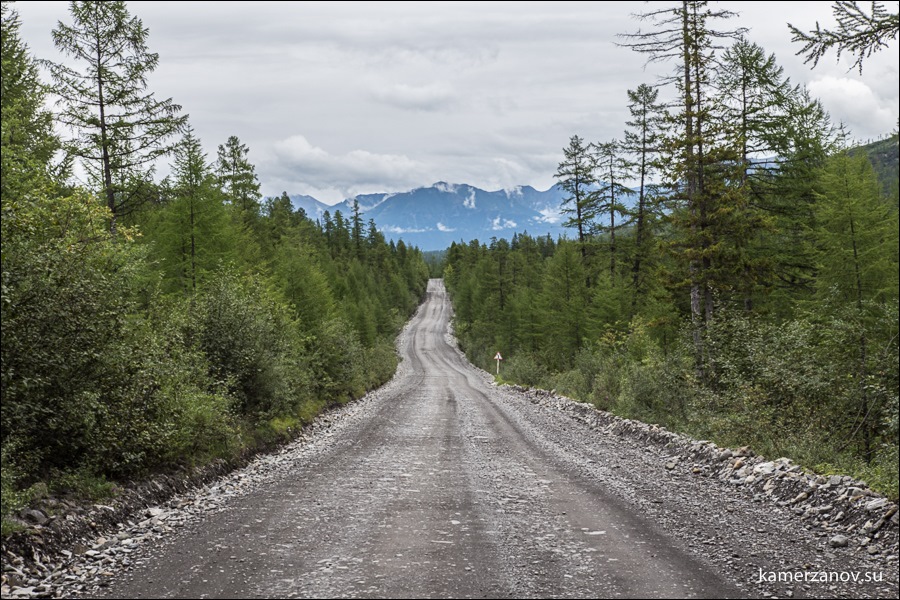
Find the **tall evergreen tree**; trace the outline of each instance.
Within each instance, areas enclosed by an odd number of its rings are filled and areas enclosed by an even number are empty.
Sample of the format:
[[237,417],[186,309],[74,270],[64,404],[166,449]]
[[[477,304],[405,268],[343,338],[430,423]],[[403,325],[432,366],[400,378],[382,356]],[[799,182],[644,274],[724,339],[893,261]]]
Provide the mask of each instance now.
[[570,138],[569,146],[563,149],[565,159],[559,165],[555,177],[567,195],[563,200],[563,214],[569,215],[568,219],[562,224],[566,227],[576,228],[583,266],[585,268],[588,258],[588,241],[598,213],[598,207],[596,189],[596,160],[589,144],[585,146],[583,138],[575,135]]
[[789,99],[794,92],[773,55],[767,56],[760,46],[741,38],[723,54],[716,79],[718,110],[717,118],[721,120],[724,142],[734,148],[739,161],[738,180],[733,195],[735,201],[732,207],[733,225],[728,235],[739,265],[735,265],[735,278],[746,312],[752,309],[756,287],[761,284],[768,287],[771,270],[771,262],[767,252],[757,243],[760,233],[771,224],[765,211],[770,195],[770,184],[778,163],[770,159],[781,147]]
[[[609,142],[594,144],[595,163],[599,174],[598,188],[596,194],[598,221],[597,230],[608,234],[609,244],[609,263],[610,281],[614,282],[616,278],[616,258],[617,254],[616,237],[617,227],[621,227],[626,224],[625,218],[628,212],[621,199],[632,191],[621,183],[629,176],[629,165],[621,150],[621,145],[616,139]],[[608,216],[608,223],[604,220]]]
[[563,370],[571,366],[578,351],[582,348],[589,324],[585,318],[589,302],[590,291],[585,285],[585,270],[572,243],[562,242],[546,267],[541,298],[541,306],[545,315],[544,330],[545,355],[549,364],[556,370]]
[[768,172],[769,180],[762,186],[765,191],[763,209],[772,226],[762,231],[758,252],[764,255],[770,263],[772,282],[767,291],[767,309],[783,316],[791,314],[798,300],[809,300],[814,293],[818,267],[816,225],[816,207],[821,197],[821,171],[829,154],[835,151],[838,137],[829,117],[819,101],[812,99],[806,88],[795,88],[787,99],[786,113],[781,121],[782,127],[776,138],[775,150],[771,155],[779,157],[776,168]]
[[89,173],[97,179],[113,218],[111,228],[115,229],[117,218],[132,211],[145,195],[140,188],[147,181],[146,172],[157,158],[170,152],[174,146],[169,140],[185,128],[188,116],[179,114],[182,108],[170,99],[158,100],[147,89],[149,76],[158,66],[158,54],[149,52],[147,45],[148,31],[139,19],[130,15],[123,1],[96,2],[75,0],[71,5],[72,25],[59,23],[53,33],[54,43],[61,52],[84,65],[82,71],[64,64],[44,61],[52,76],[60,110],[57,118],[76,133],[69,145],[72,153],[82,160]]
[[148,232],[157,243],[157,251],[161,254],[167,277],[185,292],[194,293],[202,276],[216,269],[220,262],[234,256],[231,248],[236,242],[235,233],[223,202],[223,195],[218,188],[216,179],[199,140],[190,127],[175,150],[168,201],[157,211],[157,218],[147,226]]
[[252,229],[256,226],[260,213],[260,186],[255,171],[255,166],[248,160],[249,148],[239,140],[238,136],[230,136],[224,145],[219,145],[216,173],[219,178],[221,188],[226,195],[227,200],[238,214],[245,229]]
[[679,257],[686,263],[698,374],[704,377],[703,328],[712,319],[714,308],[714,294],[718,279],[726,269],[717,253],[723,249],[719,239],[721,226],[716,222],[727,215],[727,199],[723,194],[723,183],[732,174],[722,172],[722,166],[734,160],[713,145],[717,137],[712,112],[715,93],[713,82],[716,49],[720,40],[738,37],[744,33],[744,29],[721,31],[713,28],[715,21],[734,17],[733,11],[709,9],[708,2],[685,0],[672,7],[654,10],[639,17],[656,25],[656,30],[625,35],[628,47],[647,55],[650,62],[676,60],[677,66],[673,76],[664,81],[675,84],[679,96],[670,115],[671,128],[666,142],[668,157],[663,173],[672,193],[670,197],[681,205],[675,222],[682,232],[682,238],[675,248]]
[[351,222],[351,233],[354,253],[356,257],[361,259],[363,255],[363,232],[361,212],[358,200],[354,198],[352,209]]
[[857,322],[857,396],[858,401],[857,428],[862,434],[862,455],[868,460],[872,459],[873,442],[881,411],[874,405],[870,388],[871,342],[865,324],[873,304],[898,300],[898,219],[881,196],[881,189],[871,164],[864,154],[852,157],[842,152],[829,160],[822,174],[824,194],[818,207],[820,260],[820,271],[817,283],[824,305],[835,296],[840,306],[850,306]]
[[898,298],[897,231],[897,215],[892,213],[887,203],[881,196],[881,189],[873,168],[867,157],[861,153],[854,156],[842,153],[830,158],[821,174],[822,192],[817,208],[819,248],[819,269],[817,284],[820,294],[837,293],[841,301],[861,307],[868,302],[882,302]]
[[643,272],[650,254],[649,240],[652,230],[651,222],[657,214],[656,186],[650,185],[650,179],[655,172],[660,140],[660,127],[663,107],[658,102],[659,90],[646,84],[640,84],[636,90],[628,90],[630,121],[625,122],[629,128],[625,133],[623,149],[634,157],[632,161],[635,176],[638,180],[637,205],[634,212],[635,232],[635,248],[632,266],[632,312],[636,308],[643,291]]

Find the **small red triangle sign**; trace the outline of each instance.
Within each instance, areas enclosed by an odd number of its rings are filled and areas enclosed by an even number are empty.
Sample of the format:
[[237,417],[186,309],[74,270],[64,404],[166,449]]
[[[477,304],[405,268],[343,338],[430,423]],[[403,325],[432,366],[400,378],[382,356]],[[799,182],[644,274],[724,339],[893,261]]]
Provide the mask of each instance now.
[[494,360],[503,360],[502,356],[501,355],[499,352],[497,352],[494,358]]

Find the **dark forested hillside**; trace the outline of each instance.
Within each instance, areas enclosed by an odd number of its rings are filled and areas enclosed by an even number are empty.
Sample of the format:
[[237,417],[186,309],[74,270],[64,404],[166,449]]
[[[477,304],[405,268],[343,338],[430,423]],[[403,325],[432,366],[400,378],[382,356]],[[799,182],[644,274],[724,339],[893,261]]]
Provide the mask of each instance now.
[[900,176],[900,147],[898,147],[898,136],[896,133],[885,139],[870,143],[854,149],[850,153],[863,152],[868,156],[883,187],[884,193],[890,198],[894,198],[895,204],[898,196],[898,190],[897,183]]
[[[388,380],[398,363],[392,340],[424,293],[429,271],[418,249],[386,242],[373,223],[338,213],[319,223],[294,210],[287,195],[263,201],[248,149],[236,136],[224,141],[213,161],[174,104],[146,101],[155,119],[172,119],[164,128],[138,132],[141,125],[116,123],[121,140],[86,134],[65,143],[92,178],[87,186],[74,185],[51,124],[70,110],[83,116],[85,107],[61,105],[56,115],[44,109],[47,90],[39,79],[35,62],[19,39],[17,14],[4,2],[2,18],[2,490],[4,517],[37,493],[109,490],[108,481],[236,454],[286,437],[327,406],[347,401]],[[73,3],[76,30],[95,20],[130,22],[123,3]],[[141,140],[140,149],[155,157],[168,153],[172,174],[160,182],[124,139]],[[99,75],[86,67],[79,89],[87,94]],[[141,107],[109,105],[106,114],[133,114]],[[147,32],[137,28],[128,44],[140,46]],[[111,28],[108,36],[129,35],[125,25]],[[111,100],[134,98],[132,91]],[[148,71],[156,64],[145,56]]]

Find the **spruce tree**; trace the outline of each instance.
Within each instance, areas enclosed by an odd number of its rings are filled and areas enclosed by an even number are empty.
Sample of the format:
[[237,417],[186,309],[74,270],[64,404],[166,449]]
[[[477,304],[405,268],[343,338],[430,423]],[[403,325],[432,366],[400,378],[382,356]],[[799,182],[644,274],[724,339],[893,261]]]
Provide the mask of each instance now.
[[245,229],[251,229],[256,226],[260,213],[260,185],[257,178],[254,165],[248,160],[249,148],[239,140],[238,136],[230,136],[224,145],[219,145],[218,149],[216,173],[219,178],[220,186],[225,195],[227,200],[238,214]]

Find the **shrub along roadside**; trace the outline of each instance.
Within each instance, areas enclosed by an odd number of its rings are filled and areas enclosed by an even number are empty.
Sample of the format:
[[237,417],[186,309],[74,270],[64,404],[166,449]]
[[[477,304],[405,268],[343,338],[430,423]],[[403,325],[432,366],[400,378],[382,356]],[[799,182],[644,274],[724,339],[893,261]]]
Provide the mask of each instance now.
[[[828,318],[803,316],[776,325],[750,319],[743,314],[722,314],[708,333],[710,346],[714,343],[715,386],[700,385],[694,373],[691,340],[686,333],[679,344],[670,344],[664,353],[649,337],[645,328],[637,321],[630,331],[609,334],[579,352],[571,369],[550,374],[533,354],[514,354],[504,366],[501,381],[554,391],[625,418],[662,425],[670,430],[727,447],[750,446],[756,453],[773,458],[784,456],[821,475],[851,474],[894,501],[898,499],[897,412],[897,347],[888,342],[898,329],[898,306],[889,306],[869,305],[865,317],[841,313]],[[872,424],[873,461],[861,460],[864,441],[858,429],[866,424],[859,411],[864,393],[870,413],[880,415],[883,421]],[[884,338],[887,343],[872,345],[866,357],[869,372],[862,387],[856,372],[858,357],[853,351],[861,334],[872,340]],[[480,366],[492,372],[486,362]]]
[[[224,264],[192,294],[166,293],[161,276],[134,231],[121,226],[115,236],[106,232],[106,211],[88,194],[62,198],[48,197],[3,213],[3,370],[2,513],[5,533],[16,526],[9,518],[29,503],[50,494],[94,500],[116,489],[114,483],[220,459],[229,461],[289,439],[327,407],[354,399],[391,378],[398,361],[391,340],[425,288],[427,271],[419,253],[407,248],[405,266],[413,276],[397,307],[383,301],[390,325],[363,345],[358,330],[334,310],[319,322],[301,321],[303,312],[283,295],[279,278]],[[371,300],[363,291],[335,302],[365,304]],[[312,236],[320,233],[305,220],[300,225]],[[399,262],[388,260],[385,277]]]

